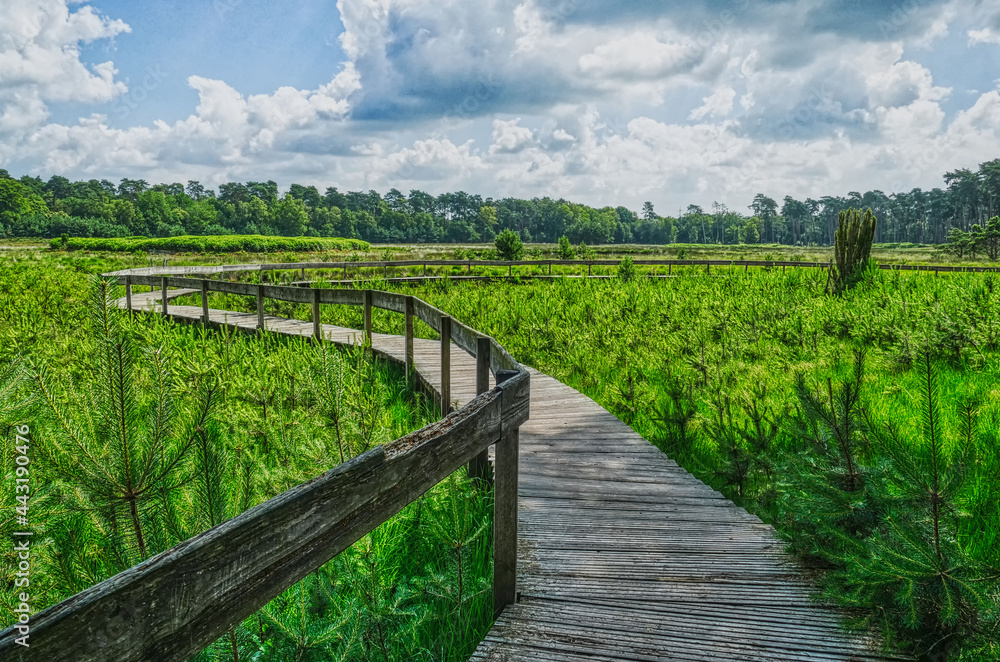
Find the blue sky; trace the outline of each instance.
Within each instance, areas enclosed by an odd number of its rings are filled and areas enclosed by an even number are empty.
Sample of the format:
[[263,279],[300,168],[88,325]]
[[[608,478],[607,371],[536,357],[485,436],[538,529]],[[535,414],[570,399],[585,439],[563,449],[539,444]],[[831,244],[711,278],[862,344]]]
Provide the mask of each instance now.
[[745,208],[755,193],[804,197],[878,188],[887,192],[941,186],[943,172],[1000,157],[1000,4],[985,0],[705,0],[685,2],[586,0],[361,0],[283,3],[254,0],[164,2],[23,0],[0,7],[0,165],[15,174],[184,182],[192,178],[214,186],[227,181],[261,179],[354,189],[420,188],[434,194],[459,189],[495,197],[560,196],[595,205],[638,206],[650,199],[663,214],[694,203]]

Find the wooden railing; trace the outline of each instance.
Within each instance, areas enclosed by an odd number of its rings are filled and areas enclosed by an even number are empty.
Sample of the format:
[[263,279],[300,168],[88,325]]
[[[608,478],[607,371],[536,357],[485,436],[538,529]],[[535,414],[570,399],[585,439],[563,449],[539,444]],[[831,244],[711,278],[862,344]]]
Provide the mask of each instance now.
[[[319,313],[323,303],[364,306],[364,335],[371,341],[371,308],[382,308],[406,315],[406,369],[413,371],[413,318],[421,319],[442,336],[441,351],[443,420],[362,454],[227,521],[31,617],[29,648],[16,644],[14,627],[0,633],[0,660],[56,662],[134,661],[180,662],[191,657],[288,588],[355,542],[466,463],[474,477],[485,477],[487,448],[495,443],[494,500],[494,606],[496,613],[516,599],[518,429],[529,417],[530,374],[498,344],[415,297],[368,290],[315,290],[167,276],[131,275],[125,271],[126,297],[130,305],[133,285],[190,288],[201,292],[204,323],[209,324],[208,292],[257,296],[258,327],[264,327],[263,302],[265,298],[312,304],[315,337],[321,337]],[[450,340],[477,358],[477,397],[450,414]],[[495,374],[497,386],[489,391],[489,370]],[[164,296],[164,315],[170,312]]]
[[[510,261],[488,260],[399,260],[395,261],[360,261],[277,263],[273,264],[133,269],[128,273],[195,274],[209,274],[243,272],[259,272],[261,282],[266,281],[268,272],[281,271],[300,271],[303,281],[306,277],[306,270],[340,271],[342,280],[351,280],[351,269],[382,269],[383,278],[394,277],[390,269],[398,269],[418,267],[422,268],[421,277],[428,277],[428,267],[447,267],[465,269],[465,276],[474,276],[474,267],[507,267],[509,278],[517,275],[530,277],[538,274],[516,274],[514,267],[535,267],[546,271],[545,275],[552,276],[552,266],[586,267],[588,276],[593,275],[593,267],[615,267],[620,264],[620,260],[530,260]],[[632,262],[635,266],[667,267],[667,274],[671,275],[674,267],[704,267],[707,274],[711,272],[711,267],[743,267],[746,272],[751,266],[768,269],[779,268],[825,268],[829,266],[829,262],[784,261],[768,260],[690,260],[668,259],[637,259]],[[1000,272],[1000,267],[984,266],[879,264],[878,268],[883,270],[920,271],[939,273],[960,272]]]

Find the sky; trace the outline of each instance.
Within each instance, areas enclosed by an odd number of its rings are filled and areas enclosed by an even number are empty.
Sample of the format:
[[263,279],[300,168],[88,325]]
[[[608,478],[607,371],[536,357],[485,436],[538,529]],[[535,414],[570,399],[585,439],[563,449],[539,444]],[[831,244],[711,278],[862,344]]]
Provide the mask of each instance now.
[[1000,157],[1000,3],[995,0],[690,0],[675,3],[656,0],[299,0],[290,3],[259,0],[91,0],[0,0],[0,166],[15,175],[166,182],[276,181],[284,190],[292,183],[352,190],[418,189],[434,194],[462,190],[488,197],[561,197],[595,206],[624,205],[636,211],[647,200],[664,216],[693,204],[745,210],[756,193],[800,199],[878,189],[888,193],[943,186],[943,173]]

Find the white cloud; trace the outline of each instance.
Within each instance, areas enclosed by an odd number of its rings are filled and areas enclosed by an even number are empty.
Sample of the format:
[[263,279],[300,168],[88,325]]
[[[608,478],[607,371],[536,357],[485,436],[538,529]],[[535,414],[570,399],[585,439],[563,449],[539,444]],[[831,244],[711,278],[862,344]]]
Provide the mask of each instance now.
[[1000,44],[1000,31],[996,31],[988,27],[977,30],[969,30],[967,33],[970,45],[981,44]]
[[699,61],[697,45],[676,42],[664,43],[647,31],[636,34],[625,35],[598,45],[593,51],[579,58],[579,69],[583,74],[603,78],[658,79],[688,70]]
[[532,131],[528,128],[519,126],[520,117],[512,120],[506,121],[497,119],[493,120],[492,143],[490,150],[490,154],[499,152],[514,153],[519,151],[531,144],[533,136]]
[[690,113],[689,118],[695,120],[701,120],[708,116],[717,117],[723,117],[732,112],[733,104],[736,94],[734,89],[728,86],[724,86],[719,88],[710,96],[703,98],[703,105],[695,109]]
[[[745,13],[708,31],[686,29],[684,13],[665,3],[657,15],[642,2],[643,19],[598,21],[576,16],[610,3],[569,3],[573,10],[559,15],[549,0],[434,0],[337,0],[346,31],[339,39],[349,59],[329,82],[309,90],[284,86],[268,94],[246,95],[225,81],[189,76],[199,100],[188,116],[121,130],[100,114],[71,125],[46,124],[50,102],[102,102],[126,91],[110,62],[89,68],[80,62],[79,44],[118,36],[129,28],[83,7],[71,12],[61,0],[28,0],[0,7],[0,133],[0,165],[23,164],[34,173],[87,177],[141,176],[151,181],[262,179],[353,188],[423,188],[435,193],[461,189],[496,196],[562,196],[587,203],[636,206],[649,199],[662,208],[716,200],[739,208],[759,192],[802,197],[894,186],[939,186],[942,172],[993,158],[1000,148],[1000,91],[990,90],[949,120],[941,106],[951,90],[934,84],[931,70],[902,56],[910,44],[947,30],[950,19],[943,13],[919,35],[866,40],[820,31],[809,33],[797,22],[816,2],[745,3]],[[31,23],[22,7],[47,8],[44,22]],[[769,10],[788,24],[766,21]],[[713,91],[696,106],[701,90]]]
[[71,12],[65,0],[24,0],[0,4],[0,120],[0,133],[19,132],[45,121],[49,115],[48,106],[49,102],[94,102],[107,101],[128,90],[124,84],[114,79],[116,71],[112,62],[104,62],[89,68],[80,61],[80,45],[100,39],[107,39],[131,30],[125,23],[100,16],[89,5]]
[[415,141],[412,148],[404,148],[391,154],[375,163],[371,163],[374,174],[383,176],[384,181],[406,180],[411,181],[434,180],[452,180],[466,176],[475,171],[482,170],[485,166],[481,157],[473,152],[473,141],[470,140],[461,145],[455,145],[450,140],[429,139]]

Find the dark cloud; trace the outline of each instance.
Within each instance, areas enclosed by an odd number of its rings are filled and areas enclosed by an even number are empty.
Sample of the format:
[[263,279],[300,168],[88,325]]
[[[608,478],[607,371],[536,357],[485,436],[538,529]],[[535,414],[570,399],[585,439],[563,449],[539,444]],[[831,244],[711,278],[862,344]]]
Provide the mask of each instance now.
[[938,17],[947,0],[835,0],[822,3],[807,14],[804,27],[809,33],[831,33],[868,41],[891,41],[923,35]]
[[664,2],[660,0],[633,0],[629,2],[617,2],[613,0],[537,0],[537,5],[546,19],[558,25],[583,23],[587,24],[606,25],[641,22],[664,18],[668,18],[680,27],[688,30],[710,28],[718,25],[738,21],[743,24],[755,24],[767,17],[775,6],[794,4],[795,0],[704,0],[700,2]]

